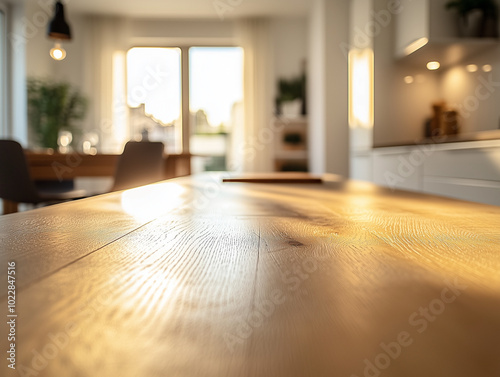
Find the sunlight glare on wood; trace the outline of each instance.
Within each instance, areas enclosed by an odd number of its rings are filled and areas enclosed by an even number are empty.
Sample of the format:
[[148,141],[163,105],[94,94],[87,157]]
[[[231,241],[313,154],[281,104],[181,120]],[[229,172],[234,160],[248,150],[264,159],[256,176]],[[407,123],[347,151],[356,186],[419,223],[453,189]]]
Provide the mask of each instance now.
[[182,196],[186,190],[179,184],[167,182],[169,183],[164,183],[141,187],[127,190],[122,193],[121,204],[125,212],[131,215],[138,220],[145,221],[152,219],[160,215],[167,213],[181,205],[184,201]]

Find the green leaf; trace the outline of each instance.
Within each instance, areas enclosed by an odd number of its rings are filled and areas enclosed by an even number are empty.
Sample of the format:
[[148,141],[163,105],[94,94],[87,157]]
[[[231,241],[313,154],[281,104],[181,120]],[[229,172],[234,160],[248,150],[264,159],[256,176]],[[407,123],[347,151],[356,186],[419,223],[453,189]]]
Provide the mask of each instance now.
[[78,89],[66,82],[60,82],[50,79],[30,78],[27,83],[28,97],[28,123],[36,136],[41,146],[49,148],[57,149],[57,142],[59,131],[63,129],[74,132],[78,131],[77,122],[84,119],[86,113],[88,102],[85,96],[82,95]]

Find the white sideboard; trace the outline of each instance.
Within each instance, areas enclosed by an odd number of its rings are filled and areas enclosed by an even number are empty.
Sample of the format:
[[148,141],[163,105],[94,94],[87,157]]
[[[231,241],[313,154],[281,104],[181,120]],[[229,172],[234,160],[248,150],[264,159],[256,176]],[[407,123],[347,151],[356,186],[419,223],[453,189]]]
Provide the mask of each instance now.
[[388,187],[435,194],[466,200],[496,205],[500,205],[500,140],[485,140],[453,143],[433,143],[416,145],[378,148],[373,149],[371,159],[373,175],[372,180],[377,184]]

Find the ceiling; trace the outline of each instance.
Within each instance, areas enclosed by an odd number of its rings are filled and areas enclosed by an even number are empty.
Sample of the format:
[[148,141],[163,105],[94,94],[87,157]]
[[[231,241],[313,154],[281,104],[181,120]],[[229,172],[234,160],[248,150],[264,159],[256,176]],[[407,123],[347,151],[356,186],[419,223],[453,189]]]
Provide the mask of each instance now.
[[220,19],[263,16],[284,17],[306,15],[312,1],[308,0],[63,0],[69,11],[89,14],[114,15],[144,18],[209,18]]

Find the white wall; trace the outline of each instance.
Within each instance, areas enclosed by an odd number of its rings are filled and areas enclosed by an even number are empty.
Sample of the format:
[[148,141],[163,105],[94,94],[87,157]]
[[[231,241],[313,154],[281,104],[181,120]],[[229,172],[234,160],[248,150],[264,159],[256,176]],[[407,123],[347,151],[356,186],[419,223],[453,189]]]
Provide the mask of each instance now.
[[309,27],[309,56],[307,89],[309,94],[308,98],[309,122],[309,131],[308,146],[310,171],[317,174],[323,174],[326,170],[326,161],[325,157],[326,151],[325,137],[326,133],[326,117],[324,100],[325,84],[323,77],[325,74],[326,65],[325,58],[325,20],[323,16],[323,11],[324,5],[323,1],[315,0],[313,8],[310,16]]
[[310,61],[308,72],[309,82],[308,86],[309,92],[310,135],[308,148],[311,171],[315,173],[332,173],[349,176],[349,141],[348,118],[348,59],[342,47],[349,43],[349,2],[338,0],[315,0],[310,17],[309,51]]
[[[500,43],[497,46],[482,54],[469,58],[462,64],[453,67],[441,73],[439,82],[442,98],[446,101],[448,105],[459,110],[461,132],[464,133],[500,129]],[[468,72],[465,67],[468,64],[476,64],[479,68],[478,72],[472,73]],[[493,70],[489,73],[485,73],[481,69],[484,64],[492,65]]]
[[51,18],[50,9],[41,7],[39,2],[35,1],[27,1],[25,8],[25,21],[24,21],[26,33],[26,72],[28,77],[34,76],[43,77],[52,76],[58,67],[53,64],[53,59],[50,58],[49,51],[52,47],[55,44],[49,40],[46,35],[46,25]]
[[271,21],[271,32],[273,36],[274,70],[274,76],[279,77],[291,78],[302,74],[302,62],[307,59],[308,33],[308,24],[306,18],[278,18]]
[[235,42],[235,27],[234,23],[230,21],[189,19],[180,20],[172,19],[156,19],[152,20],[146,19],[130,19],[129,22],[131,41],[130,47],[144,45],[164,45],[162,46],[185,44],[231,44]]

